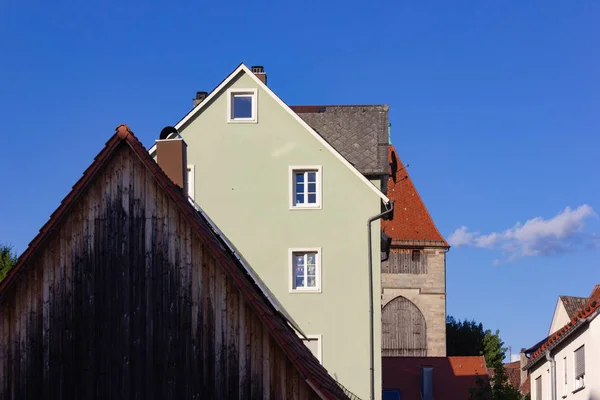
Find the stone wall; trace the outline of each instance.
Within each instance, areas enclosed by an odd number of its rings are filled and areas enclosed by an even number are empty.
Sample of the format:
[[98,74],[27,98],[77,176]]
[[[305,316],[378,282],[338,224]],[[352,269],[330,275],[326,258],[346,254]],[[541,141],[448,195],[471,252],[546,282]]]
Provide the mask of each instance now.
[[446,317],[445,262],[445,249],[435,248],[425,248],[424,253],[427,260],[427,274],[390,274],[386,273],[382,274],[382,307],[398,296],[404,297],[412,302],[418,307],[425,317],[427,329],[427,339],[428,349],[427,356],[446,356],[446,327],[445,323]]

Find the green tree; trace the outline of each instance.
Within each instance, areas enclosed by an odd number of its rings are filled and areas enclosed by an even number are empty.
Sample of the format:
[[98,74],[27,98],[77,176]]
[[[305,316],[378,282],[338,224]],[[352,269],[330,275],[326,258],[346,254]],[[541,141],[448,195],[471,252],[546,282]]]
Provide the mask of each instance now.
[[16,264],[17,258],[16,254],[12,252],[12,247],[7,245],[0,244],[0,281],[4,279],[11,268]]
[[486,364],[487,368],[497,368],[502,366],[505,354],[508,349],[507,347],[504,347],[504,342],[500,339],[499,334],[499,329],[494,334],[490,329],[486,330],[484,335],[482,349],[480,353],[485,356]]
[[483,341],[485,336],[485,332],[481,323],[477,324],[474,320],[469,321],[465,319],[464,321],[456,320],[453,316],[448,316],[446,322],[446,328],[447,356],[476,356],[480,355],[483,349]]

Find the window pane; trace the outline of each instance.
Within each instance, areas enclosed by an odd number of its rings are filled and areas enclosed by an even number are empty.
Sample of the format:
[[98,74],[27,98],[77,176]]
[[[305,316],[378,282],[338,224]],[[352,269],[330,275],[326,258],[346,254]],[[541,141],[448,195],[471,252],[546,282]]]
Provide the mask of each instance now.
[[312,265],[316,264],[316,254],[314,253],[308,253],[307,256],[307,264]]
[[297,182],[296,185],[296,193],[303,193],[304,191],[304,184],[301,182]]
[[304,278],[300,276],[299,276],[295,278],[295,288],[300,288],[305,287],[304,284]]
[[308,186],[308,192],[312,193],[316,193],[316,183],[309,183]]
[[245,118],[252,118],[252,96],[246,95],[234,95],[232,103],[233,108],[232,113],[232,119]]
[[307,268],[307,275],[310,276],[314,277],[316,274],[316,266],[314,265],[308,265]]
[[316,287],[316,278],[314,277],[310,277],[310,276],[307,278],[308,282],[307,287]]
[[296,173],[295,178],[296,176],[296,182],[302,182],[303,184],[304,180],[304,173]]
[[297,193],[296,196],[296,204],[303,204],[304,202],[304,194],[300,193]]
[[308,182],[316,182],[316,172],[309,172],[307,173],[308,177]]
[[308,197],[308,203],[311,204],[316,204],[316,194],[309,194]]

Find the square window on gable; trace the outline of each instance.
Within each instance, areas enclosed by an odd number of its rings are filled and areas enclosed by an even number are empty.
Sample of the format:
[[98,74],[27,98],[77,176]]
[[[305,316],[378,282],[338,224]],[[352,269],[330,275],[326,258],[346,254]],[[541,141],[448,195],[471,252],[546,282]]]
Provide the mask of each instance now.
[[257,123],[257,89],[230,89],[228,92],[228,122],[243,123]]
[[321,183],[322,179],[321,166],[309,166],[305,167],[290,167],[290,209],[321,209],[322,189]]

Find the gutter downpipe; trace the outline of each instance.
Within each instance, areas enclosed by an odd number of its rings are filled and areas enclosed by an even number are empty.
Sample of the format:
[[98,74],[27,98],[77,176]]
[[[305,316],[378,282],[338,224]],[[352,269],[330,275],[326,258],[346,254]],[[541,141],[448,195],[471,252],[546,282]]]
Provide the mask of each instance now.
[[370,399],[375,400],[374,377],[374,319],[373,284],[373,260],[371,224],[372,222],[381,218],[392,212],[394,208],[394,202],[390,200],[390,208],[379,214],[368,219],[367,225],[368,231],[368,263],[369,285],[369,322],[370,344]]
[[550,362],[551,366],[550,370],[551,380],[550,384],[551,396],[551,400],[556,400],[556,362],[554,358],[550,356],[550,350],[547,350],[545,354],[546,360]]

